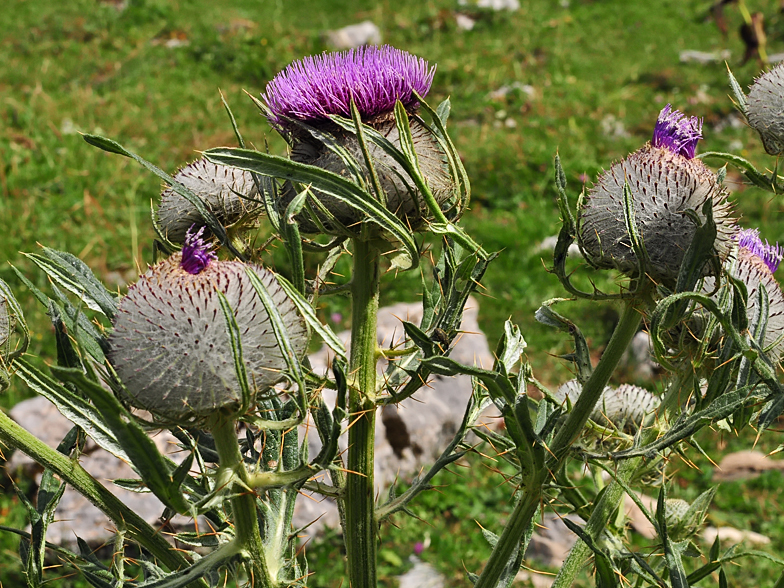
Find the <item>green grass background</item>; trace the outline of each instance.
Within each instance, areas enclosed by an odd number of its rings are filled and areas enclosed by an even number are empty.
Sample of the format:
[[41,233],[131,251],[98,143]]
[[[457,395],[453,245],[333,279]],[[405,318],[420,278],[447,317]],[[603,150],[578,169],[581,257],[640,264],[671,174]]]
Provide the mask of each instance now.
[[[197,157],[198,150],[235,143],[217,89],[224,91],[246,139],[282,155],[284,147],[243,92],[259,95],[269,78],[295,58],[325,50],[323,31],[370,19],[380,27],[385,41],[439,64],[429,102],[452,98],[450,129],[473,183],[473,201],[463,225],[486,249],[503,251],[488,271],[481,300],[480,324],[493,343],[508,317],[521,326],[537,376],[553,385],[570,377],[569,370],[553,356],[568,350],[568,340],[534,323],[533,313],[543,300],[564,294],[545,269],[550,257],[536,246],[560,228],[551,179],[554,153],[561,155],[572,199],[602,170],[649,139],[659,110],[666,104],[704,118],[704,150],[733,150],[765,168],[776,163],[763,152],[755,132],[733,121],[724,62],[681,63],[680,51],[731,52],[728,61],[741,85],[747,87],[761,68],[755,59],[741,65],[743,46],[736,32],[742,21],[735,7],[726,8],[730,32],[723,36],[709,17],[711,1],[529,0],[516,13],[467,11],[478,19],[472,31],[459,30],[455,20],[456,0],[311,1],[267,0],[195,1],[131,0],[123,11],[98,0],[5,0],[0,21],[0,255],[45,284],[18,252],[35,250],[37,243],[79,254],[111,287],[121,287],[145,269],[152,256],[149,210],[161,190],[159,181],[128,159],[102,153],[83,142],[78,130],[112,137],[169,172]],[[429,532],[433,542],[423,557],[448,574],[456,586],[468,585],[462,569],[477,570],[488,553],[475,521],[499,532],[512,495],[500,476],[440,477],[444,488],[423,498],[414,509],[431,526],[400,519],[401,530],[383,529],[385,578],[406,567],[413,544]],[[784,549],[780,507],[781,475],[773,472],[756,481],[721,489],[710,519],[774,536],[773,551]],[[784,240],[782,198],[747,187],[731,169],[727,179],[745,226],[758,226],[769,240]],[[617,314],[614,306],[576,303],[561,310],[578,320],[594,349],[601,350]],[[339,539],[332,537],[308,549],[319,586],[338,586],[340,580],[318,580],[321,570],[340,570]],[[749,9],[766,13],[769,54],[784,51],[784,24],[777,1],[748,1]],[[34,331],[33,351],[50,358],[54,350],[47,321],[26,292],[18,289]],[[415,299],[420,277],[415,273],[385,276],[381,303]],[[705,460],[702,471],[681,468],[674,486],[688,499],[709,485],[712,466]],[[20,570],[12,562],[16,541],[0,535],[0,581],[7,587],[20,585]],[[778,575],[774,565],[753,563],[731,574],[734,585],[757,586]],[[715,459],[730,448],[750,445],[751,439],[718,441],[708,433],[702,443]],[[14,497],[0,497],[0,520],[22,524]],[[17,385],[0,400],[5,409],[30,394]],[[319,309],[325,320],[347,307],[338,299]],[[584,271],[585,277],[610,288],[613,278]],[[285,256],[272,250],[267,260],[285,272]],[[0,278],[17,285],[10,268],[3,263]],[[770,450],[779,444],[776,432],[761,440]],[[499,98],[491,94],[504,85],[514,88]]]

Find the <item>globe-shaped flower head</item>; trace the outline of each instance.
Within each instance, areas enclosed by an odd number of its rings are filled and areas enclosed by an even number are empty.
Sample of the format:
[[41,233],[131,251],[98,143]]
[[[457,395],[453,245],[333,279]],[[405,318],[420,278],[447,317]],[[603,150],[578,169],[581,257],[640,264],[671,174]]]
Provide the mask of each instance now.
[[[400,140],[393,113],[396,102],[400,101],[411,115],[419,107],[416,95],[425,96],[429,90],[435,70],[425,60],[389,46],[367,46],[352,50],[305,58],[289,65],[268,84],[262,98],[268,109],[269,120],[292,144],[292,160],[313,165],[346,176],[350,175],[342,158],[310,134],[300,122],[331,133],[359,165],[369,186],[370,178],[356,135],[341,128],[330,119],[334,115],[351,118],[351,100],[355,103],[363,122],[384,135],[393,145],[400,148]],[[420,225],[427,214],[422,197],[414,187],[414,182],[396,161],[373,143],[367,141],[369,154],[374,163],[386,201],[387,208],[414,227]],[[452,197],[454,185],[449,173],[444,153],[432,133],[417,120],[411,119],[410,125],[415,151],[422,174],[439,205]],[[349,227],[363,220],[361,214],[328,194],[315,193],[329,214],[319,213],[319,219],[329,232],[331,214],[341,224]],[[317,232],[317,224],[301,215],[300,226],[306,232]],[[284,191],[281,205],[286,206],[296,194],[290,184]]]
[[737,259],[728,262],[729,271],[732,276],[742,281],[746,286],[748,295],[747,306],[747,315],[753,318],[758,312],[758,300],[760,288],[764,287],[768,297],[769,309],[763,347],[768,348],[768,355],[775,362],[780,361],[784,352],[784,295],[779,284],[773,275],[782,259],[782,249],[778,244],[771,246],[767,241],[761,242],[758,229],[748,229],[739,232]]
[[[254,224],[263,210],[255,183],[250,172],[212,163],[202,158],[184,167],[173,178],[200,198],[221,224],[230,230],[236,225],[244,227]],[[196,207],[189,201],[171,188],[163,190],[160,204],[156,213],[156,219],[162,233],[172,243],[181,244],[185,242],[186,234],[191,226],[206,227],[206,223]]]
[[223,293],[232,309],[239,329],[244,363],[250,385],[258,393],[265,391],[282,379],[286,362],[278,347],[269,316],[245,270],[251,266],[269,292],[282,317],[295,350],[301,356],[307,347],[307,333],[304,321],[291,301],[268,270],[234,261],[218,261],[202,240],[200,232],[189,233],[182,251],[153,267],[132,286],[120,304],[110,339],[109,360],[124,386],[127,403],[149,411],[164,421],[180,424],[200,423],[217,411],[234,411],[241,405],[242,395],[235,369],[234,356],[218,293]]
[[775,68],[756,79],[750,90],[746,100],[745,114],[750,126],[759,133],[765,149],[770,155],[778,155],[784,152],[784,64],[779,64]]
[[628,184],[631,195],[634,223],[647,257],[644,264],[644,272],[653,282],[671,285],[676,281],[683,257],[695,234],[696,224],[690,215],[695,214],[704,222],[703,204],[711,199],[718,233],[714,246],[716,252],[723,260],[730,251],[735,228],[725,190],[718,184],[714,173],[694,157],[697,142],[701,137],[701,122],[695,117],[689,118],[667,106],[660,113],[654,131],[653,140],[604,172],[589,191],[580,213],[579,239],[589,261],[599,268],[615,268],[636,278],[641,265],[632,246],[632,240],[627,229],[624,201],[624,185]]

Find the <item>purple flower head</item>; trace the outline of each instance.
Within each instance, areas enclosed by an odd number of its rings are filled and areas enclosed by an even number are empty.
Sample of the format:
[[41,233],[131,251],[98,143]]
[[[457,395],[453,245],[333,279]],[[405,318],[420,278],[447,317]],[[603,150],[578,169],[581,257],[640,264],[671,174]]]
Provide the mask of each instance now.
[[784,250],[778,243],[774,245],[770,245],[767,240],[763,243],[759,235],[759,229],[742,229],[738,235],[738,245],[748,250],[763,261],[772,273],[776,271],[784,255]]
[[702,120],[695,117],[687,117],[678,110],[672,110],[669,103],[660,113],[655,126],[652,143],[656,147],[664,147],[675,153],[690,159],[694,158],[697,142],[702,138]]
[[328,120],[331,115],[350,116],[350,104],[353,97],[362,118],[369,118],[393,110],[396,100],[400,100],[406,107],[416,106],[415,90],[422,97],[429,91],[435,71],[425,60],[390,46],[384,45],[380,47],[366,46],[346,51],[306,57],[289,65],[268,83],[262,98],[269,109],[271,122],[285,127],[284,117],[293,118],[305,121]]
[[197,232],[193,233],[194,225],[186,232],[185,243],[182,249],[182,259],[180,263],[180,267],[187,272],[193,275],[197,275],[207,267],[211,261],[217,260],[217,256],[211,250],[211,245],[205,243],[201,237],[204,231],[204,227],[199,228]]

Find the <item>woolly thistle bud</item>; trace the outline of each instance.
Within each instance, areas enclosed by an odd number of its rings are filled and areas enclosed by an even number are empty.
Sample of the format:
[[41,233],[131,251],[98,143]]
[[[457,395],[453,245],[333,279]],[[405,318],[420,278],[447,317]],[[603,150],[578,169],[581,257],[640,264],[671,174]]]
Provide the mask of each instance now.
[[747,306],[747,313],[750,318],[758,314],[758,298],[761,285],[765,288],[769,303],[769,310],[763,348],[770,348],[767,355],[775,362],[779,362],[784,354],[784,295],[769,266],[765,259],[752,250],[746,247],[739,247],[737,258],[730,266],[730,272],[732,276],[742,281],[746,286],[748,295]]
[[[605,387],[599,400],[591,413],[590,418],[598,424],[603,425],[611,424],[621,429],[639,427],[647,415],[652,413],[659,407],[660,399],[643,388],[626,384],[624,384],[617,388]],[[556,399],[565,403],[567,398],[571,404],[576,403],[582,392],[582,386],[577,379],[567,382],[559,387],[555,394]]]
[[253,269],[269,292],[283,319],[294,349],[300,356],[305,352],[308,338],[304,321],[291,301],[268,270],[234,261],[216,261],[197,235],[188,234],[183,251],[154,266],[132,286],[120,304],[110,339],[109,360],[123,384],[130,404],[148,410],[163,420],[179,424],[198,423],[218,410],[236,410],[241,403],[242,393],[237,378],[232,346],[217,292],[223,293],[232,309],[240,334],[243,358],[250,385],[257,392],[262,392],[281,380],[286,361],[278,347],[269,317],[246,272],[247,266]]
[[[739,232],[737,241],[738,245],[724,264],[724,269],[729,275],[745,284],[748,296],[746,311],[750,320],[758,314],[758,299],[760,286],[764,286],[768,297],[769,309],[765,334],[762,348],[767,349],[769,358],[775,362],[779,362],[784,354],[784,295],[773,274],[781,258],[781,251],[779,245],[771,246],[766,241],[763,245],[757,229],[744,229]],[[704,312],[698,311],[692,315],[688,331],[691,335],[680,347],[687,347],[694,344],[693,337],[702,340],[707,336],[704,332],[707,316]],[[701,290],[708,295],[716,291],[716,280],[712,277],[706,277]],[[712,340],[709,351],[714,351],[721,333],[720,329],[711,335]]]
[[[250,172],[212,163],[202,158],[184,167],[173,178],[201,198],[223,227],[229,227],[239,222],[254,222],[263,210],[259,200],[257,188]],[[157,221],[164,236],[172,243],[183,244],[188,230],[191,226],[203,227],[207,225],[194,205],[172,189],[168,188],[163,191],[156,216]]]
[[[350,175],[342,158],[299,126],[295,121],[301,121],[330,133],[358,164],[366,183],[370,186],[370,174],[356,136],[331,122],[330,115],[351,116],[351,100],[355,102],[363,123],[372,127],[399,149],[400,139],[393,112],[398,99],[411,114],[419,106],[414,91],[423,97],[428,91],[435,71],[424,60],[389,46],[369,46],[347,51],[306,58],[291,64],[269,83],[262,98],[268,107],[270,122],[292,141],[292,160],[313,165],[344,176]],[[373,143],[365,140],[386,199],[386,207],[413,228],[418,227],[427,216],[427,208],[413,181],[396,161]],[[449,173],[445,155],[437,140],[428,129],[415,119],[411,119],[410,125],[414,148],[422,174],[436,201],[441,205],[453,195],[454,183]],[[362,214],[330,195],[316,192],[315,196],[330,214],[317,211],[320,221],[329,232],[338,231],[338,226],[331,226],[330,215],[341,225],[350,227],[362,221]],[[312,233],[318,231],[317,224],[301,214],[298,218],[302,231]],[[293,187],[287,184],[281,197],[281,206],[285,208],[295,195]]]
[[751,87],[746,102],[746,109],[745,114],[750,126],[758,132],[768,154],[775,155],[781,154],[784,150],[784,65],[780,64],[770,71],[757,78]]
[[657,123],[653,142],[634,152],[602,174],[589,192],[580,213],[579,240],[591,263],[600,268],[615,268],[631,276],[637,276],[639,265],[626,224],[624,200],[624,185],[628,184],[631,194],[634,223],[646,254],[645,271],[653,281],[672,285],[677,278],[684,255],[694,237],[696,226],[688,211],[693,211],[704,223],[703,204],[710,199],[713,204],[713,217],[719,233],[713,247],[722,260],[730,252],[732,236],[737,232],[725,192],[717,183],[715,175],[700,160],[692,159],[697,140],[700,136],[700,125],[696,118],[683,120],[678,111],[670,112],[669,105],[662,112]]

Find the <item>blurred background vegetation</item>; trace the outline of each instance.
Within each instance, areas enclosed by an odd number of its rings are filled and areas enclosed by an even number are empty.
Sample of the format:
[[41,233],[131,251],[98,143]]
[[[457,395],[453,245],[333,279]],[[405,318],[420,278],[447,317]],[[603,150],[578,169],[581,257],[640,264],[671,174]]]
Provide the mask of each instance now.
[[[224,92],[247,142],[283,155],[285,147],[244,93],[258,96],[272,76],[294,59],[327,49],[324,32],[368,19],[379,27],[384,41],[439,65],[428,100],[434,104],[451,97],[450,129],[473,183],[473,201],[463,225],[489,251],[503,251],[487,272],[480,304],[480,324],[494,345],[507,317],[520,324],[537,377],[554,386],[572,376],[556,355],[568,351],[569,340],[534,323],[533,313],[543,300],[563,295],[555,278],[546,272],[551,252],[539,244],[559,231],[559,218],[553,195],[553,156],[560,153],[573,200],[602,170],[649,139],[658,113],[665,104],[705,119],[701,150],[734,151],[765,169],[776,163],[764,154],[757,136],[737,116],[729,98],[725,60],[745,88],[763,67],[738,32],[744,21],[735,3],[728,3],[719,19],[711,1],[685,0],[527,0],[515,11],[483,10],[451,0],[228,0],[223,2],[147,0],[6,0],[0,17],[0,255],[45,285],[20,254],[42,244],[79,255],[110,287],[122,289],[152,262],[150,207],[160,193],[160,181],[129,160],[101,152],[82,141],[79,131],[109,136],[171,173],[198,156],[198,150],[236,143],[218,94]],[[425,523],[400,519],[401,530],[384,528],[382,556],[388,578],[406,568],[414,544],[430,536],[430,547],[422,554],[458,585],[468,585],[462,568],[476,570],[489,552],[476,523],[499,532],[513,491],[486,461],[472,456],[472,476],[441,474],[442,491],[428,495],[414,507]],[[711,521],[755,530],[772,536],[771,552],[784,552],[781,473],[770,471],[752,483],[730,483],[719,491]],[[783,200],[745,185],[739,175],[729,169],[728,182],[745,226],[758,226],[767,240],[784,240]],[[601,351],[617,316],[614,306],[576,303],[561,310],[579,322],[594,350]],[[328,537],[319,545],[307,547],[317,586],[337,586],[341,563],[339,537]],[[778,0],[747,1],[749,11],[763,13],[768,55],[784,52],[784,20]],[[675,477],[674,492],[689,500],[709,486],[713,465],[701,457],[693,469],[683,463]],[[47,318],[20,286],[17,291],[35,332],[32,351],[51,358],[55,352]],[[382,304],[412,299],[419,290],[419,273],[386,275]],[[0,584],[21,586],[21,569],[13,563],[17,540],[0,534]],[[750,446],[754,439],[709,433],[700,442],[714,461],[730,449]],[[732,585],[758,586],[779,575],[774,565],[756,562],[733,576]],[[337,329],[348,328],[346,300],[324,300],[321,317]],[[10,492],[0,497],[0,523],[23,525],[22,514]],[[0,399],[4,410],[30,395],[19,383]],[[285,273],[285,256],[272,248],[266,261]],[[780,444],[775,432],[763,435],[760,448],[770,450]],[[2,264],[0,277],[17,288],[18,282],[7,264]],[[612,278],[581,272],[601,286],[612,288]],[[471,31],[458,26],[458,13],[475,21]],[[688,61],[684,52],[702,52]]]

